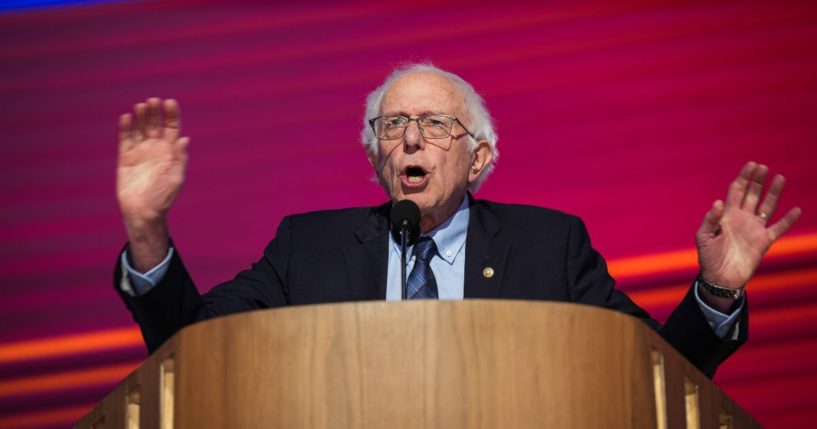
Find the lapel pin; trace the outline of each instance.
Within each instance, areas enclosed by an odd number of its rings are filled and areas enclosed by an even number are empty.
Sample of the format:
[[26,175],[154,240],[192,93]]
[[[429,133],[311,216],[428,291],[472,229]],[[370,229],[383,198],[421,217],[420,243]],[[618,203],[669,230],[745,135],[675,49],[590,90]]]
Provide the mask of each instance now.
[[482,273],[485,278],[489,278],[489,279],[493,277],[495,272],[494,273],[494,269],[491,267],[485,267],[482,271]]

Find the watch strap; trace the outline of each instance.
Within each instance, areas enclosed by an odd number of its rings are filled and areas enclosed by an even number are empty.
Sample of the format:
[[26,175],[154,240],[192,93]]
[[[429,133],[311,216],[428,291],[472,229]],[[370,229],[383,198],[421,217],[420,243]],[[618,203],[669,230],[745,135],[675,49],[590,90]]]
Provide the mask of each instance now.
[[719,297],[735,299],[739,299],[743,294],[745,286],[735,289],[723,287],[704,278],[700,273],[698,276],[697,282],[700,287],[712,295]]

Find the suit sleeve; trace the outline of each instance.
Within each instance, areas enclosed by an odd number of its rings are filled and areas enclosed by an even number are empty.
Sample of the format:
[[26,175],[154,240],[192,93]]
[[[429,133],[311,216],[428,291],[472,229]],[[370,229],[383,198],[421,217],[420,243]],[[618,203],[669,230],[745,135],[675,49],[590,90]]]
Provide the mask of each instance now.
[[737,327],[739,335],[736,339],[722,339],[717,336],[707,321],[695,298],[692,287],[663,325],[651,318],[648,313],[637,305],[624,293],[615,288],[615,280],[609,275],[606,263],[599,253],[592,248],[588,234],[582,221],[576,217],[572,217],[567,247],[567,277],[571,301],[617,310],[637,317],[646,323],[657,332],[701,371],[711,377],[719,365],[748,339],[748,301],[744,308]]
[[171,258],[167,272],[159,283],[145,294],[133,297],[121,289],[122,280],[127,281],[121,263],[117,263],[114,278],[114,286],[139,325],[147,348],[151,353],[184,326],[214,317],[251,310],[287,305],[286,284],[290,237],[290,223],[288,218],[284,218],[275,237],[266,248],[263,257],[248,270],[242,271],[233,279],[217,286],[204,295],[200,294],[184,265],[177,247]]

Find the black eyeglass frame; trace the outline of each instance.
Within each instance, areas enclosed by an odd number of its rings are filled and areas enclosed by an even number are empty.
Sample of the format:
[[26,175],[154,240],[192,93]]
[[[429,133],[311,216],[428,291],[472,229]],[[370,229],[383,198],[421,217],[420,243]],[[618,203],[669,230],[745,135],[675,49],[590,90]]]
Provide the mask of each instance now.
[[[444,117],[452,120],[461,126],[466,133],[476,141],[476,136],[468,130],[460,120],[455,116],[444,114],[429,114],[412,118],[401,115],[386,115],[373,118],[368,120],[368,122],[376,138],[380,140],[397,140],[403,138],[411,121],[416,121],[422,136],[428,139],[444,139],[452,136],[453,124],[450,130],[448,130],[448,135],[443,137],[426,137],[423,128],[420,124],[421,119],[432,117]],[[387,118],[389,117],[393,118],[400,117],[406,119],[406,123],[400,136],[392,138],[383,138],[377,137],[378,133],[375,127],[375,123],[378,119]]]

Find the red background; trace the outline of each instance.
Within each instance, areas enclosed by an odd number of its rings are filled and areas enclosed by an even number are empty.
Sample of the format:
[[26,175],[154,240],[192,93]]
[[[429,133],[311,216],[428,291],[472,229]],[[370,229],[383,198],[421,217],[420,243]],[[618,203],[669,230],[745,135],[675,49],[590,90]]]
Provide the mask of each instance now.
[[188,180],[171,214],[172,233],[200,289],[206,290],[257,260],[283,215],[311,210],[382,203],[386,194],[369,180],[372,173],[359,142],[364,98],[396,65],[408,60],[431,61],[464,77],[486,98],[499,132],[500,161],[477,197],[558,208],[584,217],[597,248],[606,256],[621,286],[659,319],[664,319],[696,272],[692,238],[705,212],[748,159],[763,162],[789,179],[782,206],[802,206],[804,217],[774,249],[749,287],[752,310],[751,341],[722,366],[714,381],[767,427],[804,427],[817,420],[814,387],[817,383],[817,201],[814,197],[817,184],[817,9],[812,2],[571,3],[478,5],[429,2],[318,3],[309,6],[231,5],[183,2],[149,2],[24,11],[0,15],[0,389],[0,427],[65,427],[82,415],[146,356],[129,314],[111,288],[112,270],[124,237],[114,195],[117,116],[148,96],[175,97],[182,103],[184,132],[192,138]]

